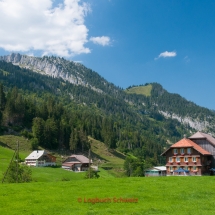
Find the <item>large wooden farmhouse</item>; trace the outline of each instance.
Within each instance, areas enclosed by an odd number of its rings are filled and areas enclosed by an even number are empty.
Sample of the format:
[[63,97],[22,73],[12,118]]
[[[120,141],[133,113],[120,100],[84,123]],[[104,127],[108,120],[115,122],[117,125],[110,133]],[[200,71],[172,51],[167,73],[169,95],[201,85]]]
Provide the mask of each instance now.
[[74,155],[74,154],[70,156],[63,162],[62,167],[63,168],[68,170],[77,171],[87,171],[89,167],[91,162],[90,162],[88,158],[82,155]]
[[48,153],[47,151],[43,150],[36,150],[32,152],[29,156],[25,158],[25,161],[26,165],[39,167],[44,166],[55,166],[56,164],[56,157]]
[[210,174],[210,169],[215,167],[215,139],[211,136],[207,134],[205,134],[201,132],[197,132],[189,138],[185,138],[181,140],[174,144],[164,152],[163,151],[162,156],[166,156],[166,164],[167,176],[170,175],[180,175],[180,172],[176,172],[177,169],[181,169],[188,170],[190,175],[199,175]]

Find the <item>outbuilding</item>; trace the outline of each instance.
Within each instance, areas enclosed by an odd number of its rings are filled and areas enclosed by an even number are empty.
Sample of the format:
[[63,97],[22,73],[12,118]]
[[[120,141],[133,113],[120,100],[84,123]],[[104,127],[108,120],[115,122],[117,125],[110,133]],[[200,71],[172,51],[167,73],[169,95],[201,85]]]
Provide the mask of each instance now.
[[153,176],[166,176],[166,167],[164,166],[159,166],[155,167],[148,169],[145,171],[145,175],[146,177]]
[[91,163],[92,163],[88,158],[83,155],[76,155],[74,154],[70,156],[62,163],[62,168],[69,170],[80,172],[81,171],[87,171],[89,168]]

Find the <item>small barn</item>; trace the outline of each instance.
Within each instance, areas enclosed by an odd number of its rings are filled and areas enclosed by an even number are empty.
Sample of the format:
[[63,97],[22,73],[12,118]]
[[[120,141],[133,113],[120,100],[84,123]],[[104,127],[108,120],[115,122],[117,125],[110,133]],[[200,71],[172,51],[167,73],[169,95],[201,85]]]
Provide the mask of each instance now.
[[70,156],[62,163],[62,168],[69,170],[80,172],[81,171],[87,171],[89,168],[91,163],[92,163],[88,158],[83,155],[76,155],[74,154]]
[[166,167],[164,166],[158,166],[156,167],[155,167],[145,170],[145,175],[146,177],[155,176],[166,176]]
[[25,158],[25,164],[29,166],[43,167],[44,166],[55,166],[56,164],[56,157],[47,152],[48,151],[42,150],[36,150],[32,152],[29,156]]

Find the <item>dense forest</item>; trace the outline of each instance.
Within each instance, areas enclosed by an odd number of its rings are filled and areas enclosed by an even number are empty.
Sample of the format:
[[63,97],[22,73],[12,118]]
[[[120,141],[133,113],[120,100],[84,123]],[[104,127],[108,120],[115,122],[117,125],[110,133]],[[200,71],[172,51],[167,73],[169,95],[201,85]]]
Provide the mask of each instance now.
[[[150,97],[142,95],[128,94],[123,90],[107,82],[96,73],[88,69],[84,72],[86,80],[90,80],[99,91],[93,89],[82,85],[76,85],[59,78],[55,78],[33,72],[29,69],[21,68],[10,63],[0,61],[0,112],[1,134],[9,133],[13,133],[24,136],[30,139],[33,150],[39,146],[49,149],[66,149],[75,152],[82,152],[90,148],[90,143],[87,136],[92,137],[105,143],[108,148],[116,148],[125,153],[131,153],[138,157],[144,158],[148,165],[157,165],[162,163],[162,158],[159,156],[168,143],[176,141],[186,134],[193,130],[188,125],[184,125],[175,119],[165,118],[159,111],[159,106],[163,110],[170,112],[175,112],[179,111],[182,115],[189,114],[189,106],[197,108],[192,113],[196,113],[211,116],[211,112],[207,109],[201,108],[190,102],[186,103],[179,95],[168,94],[159,84],[153,84],[152,92]],[[179,105],[179,109],[175,108],[175,104]],[[75,68],[73,64],[72,69],[74,73]],[[215,120],[212,116],[210,120]],[[105,82],[105,85],[100,84]]]

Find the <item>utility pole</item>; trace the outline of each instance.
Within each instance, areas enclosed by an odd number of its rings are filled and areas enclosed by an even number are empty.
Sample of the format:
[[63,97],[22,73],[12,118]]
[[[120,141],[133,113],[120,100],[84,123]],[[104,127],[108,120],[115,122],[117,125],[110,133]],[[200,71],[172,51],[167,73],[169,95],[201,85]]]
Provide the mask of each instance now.
[[16,160],[16,181],[18,184],[18,179],[19,165],[19,141],[17,141],[17,147]]
[[91,178],[91,169],[90,165],[91,161],[91,157],[90,148],[89,151],[89,157],[88,155],[89,159],[89,178]]

